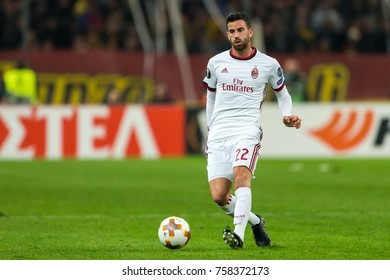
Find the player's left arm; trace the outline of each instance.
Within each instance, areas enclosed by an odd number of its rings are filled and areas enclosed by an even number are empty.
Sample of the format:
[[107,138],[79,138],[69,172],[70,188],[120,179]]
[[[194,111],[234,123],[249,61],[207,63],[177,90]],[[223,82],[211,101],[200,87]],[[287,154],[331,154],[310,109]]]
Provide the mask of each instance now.
[[282,69],[279,63],[276,59],[273,59],[271,68],[270,73],[269,81],[277,97],[279,107],[283,116],[283,122],[285,126],[290,127],[294,127],[298,130],[301,126],[301,119],[297,116],[292,114],[292,99],[289,93],[285,84],[285,80]]
[[294,127],[298,130],[301,126],[301,120],[298,116],[294,115],[292,115],[292,99],[285,85],[284,84],[281,90],[275,91],[280,109],[283,116],[283,122],[285,126],[290,127]]

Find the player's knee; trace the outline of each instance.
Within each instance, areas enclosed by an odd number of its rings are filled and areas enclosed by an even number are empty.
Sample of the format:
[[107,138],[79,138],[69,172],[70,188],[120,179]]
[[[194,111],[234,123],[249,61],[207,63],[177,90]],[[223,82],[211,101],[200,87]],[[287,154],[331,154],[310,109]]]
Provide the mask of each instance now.
[[228,203],[229,197],[224,194],[220,193],[214,193],[213,192],[212,197],[215,203],[219,206],[224,206]]

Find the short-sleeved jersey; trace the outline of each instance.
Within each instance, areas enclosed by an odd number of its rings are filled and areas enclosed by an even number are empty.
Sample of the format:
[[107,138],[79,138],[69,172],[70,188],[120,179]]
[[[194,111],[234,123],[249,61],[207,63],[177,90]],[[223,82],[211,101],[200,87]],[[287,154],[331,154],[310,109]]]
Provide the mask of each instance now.
[[261,108],[265,97],[268,83],[275,91],[281,90],[284,86],[284,78],[282,69],[276,59],[264,54],[253,47],[253,52],[248,58],[244,58],[235,57],[230,50],[218,54],[209,60],[203,82],[209,91],[216,92],[215,104],[213,112],[208,124],[209,130],[208,141],[216,141],[232,137],[249,135],[258,137],[260,142],[260,122]]

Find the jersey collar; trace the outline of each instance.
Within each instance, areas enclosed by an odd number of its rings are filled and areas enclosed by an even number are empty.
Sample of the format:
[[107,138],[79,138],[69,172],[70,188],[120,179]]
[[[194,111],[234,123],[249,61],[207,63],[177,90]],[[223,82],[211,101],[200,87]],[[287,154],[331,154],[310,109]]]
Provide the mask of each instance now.
[[252,48],[252,52],[249,56],[245,57],[239,57],[234,55],[232,50],[231,48],[229,52],[231,57],[238,60],[248,60],[252,58],[256,55],[257,51],[257,49],[253,47]]

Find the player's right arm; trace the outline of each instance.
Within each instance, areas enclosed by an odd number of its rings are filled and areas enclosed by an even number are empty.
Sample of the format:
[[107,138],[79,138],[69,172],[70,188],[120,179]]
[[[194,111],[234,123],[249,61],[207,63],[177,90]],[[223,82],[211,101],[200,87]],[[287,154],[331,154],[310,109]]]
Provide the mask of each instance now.
[[209,61],[205,72],[205,76],[203,80],[203,84],[206,88],[207,99],[206,104],[206,113],[207,127],[210,128],[211,121],[214,110],[215,105],[216,93],[216,77],[215,77],[213,64]]
[[209,90],[207,90],[207,96],[206,109],[206,113],[207,127],[209,128],[212,116],[214,110],[215,102],[216,93],[215,91],[213,92]]

